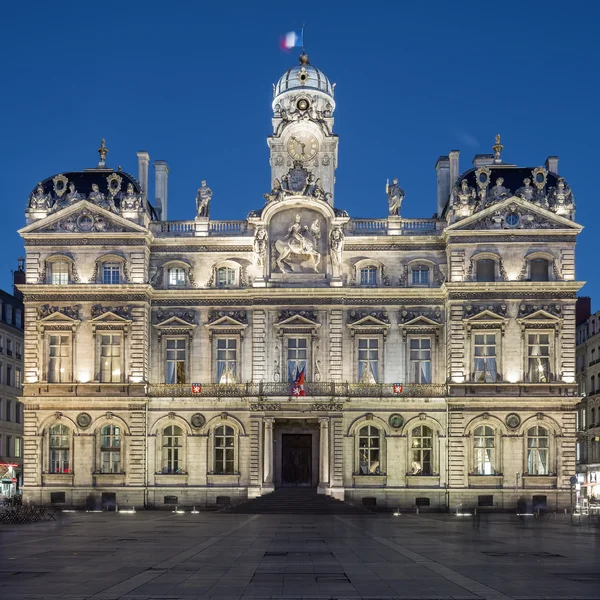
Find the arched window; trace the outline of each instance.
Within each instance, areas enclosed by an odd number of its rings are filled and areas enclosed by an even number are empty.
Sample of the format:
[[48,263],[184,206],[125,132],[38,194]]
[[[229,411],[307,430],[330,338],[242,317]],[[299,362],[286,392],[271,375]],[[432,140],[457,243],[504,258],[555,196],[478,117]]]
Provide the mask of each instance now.
[[530,261],[530,281],[549,281],[549,260],[541,258],[537,258]]
[[101,473],[121,473],[121,428],[112,424],[108,424],[101,428],[100,445],[100,451]]
[[216,283],[217,287],[228,287],[237,285],[237,276],[236,269],[229,267],[224,267],[217,268],[217,276]]
[[56,424],[50,428],[49,453],[49,473],[70,473],[70,451],[71,431],[66,425],[60,424]]
[[479,426],[474,431],[474,473],[480,475],[492,475],[496,472],[494,467],[495,461],[495,432],[493,428],[488,426]]
[[214,430],[214,474],[233,474],[235,467],[235,432],[233,428],[225,425],[221,425]]
[[549,472],[549,433],[547,429],[541,426],[534,426],[527,431],[527,470],[530,475],[547,475]]
[[481,259],[477,261],[477,268],[476,273],[478,282],[491,282],[495,281],[495,261],[492,259]]
[[590,416],[591,426],[593,426],[597,425],[595,414],[595,407],[592,407],[591,410]]
[[412,430],[411,459],[411,474],[420,475],[431,475],[433,472],[433,433],[432,429],[425,425],[421,425]]
[[168,269],[168,286],[186,286],[186,281],[185,270],[180,267],[174,267]]
[[171,425],[164,428],[162,436],[163,443],[162,448],[162,473],[167,474],[174,474],[183,472],[183,431],[179,426]]
[[430,281],[429,272],[429,267],[425,265],[417,265],[411,268],[411,281],[412,285],[429,285],[429,279]]
[[371,265],[360,268],[360,286],[373,286],[377,285],[377,267],[372,265]]
[[55,261],[50,264],[51,276],[51,284],[56,285],[65,285],[69,283],[69,266],[68,262],[64,261]]
[[366,425],[359,430],[359,440],[358,447],[359,455],[358,459],[359,467],[359,471],[361,475],[371,475],[380,473],[380,433],[378,428],[372,425]]

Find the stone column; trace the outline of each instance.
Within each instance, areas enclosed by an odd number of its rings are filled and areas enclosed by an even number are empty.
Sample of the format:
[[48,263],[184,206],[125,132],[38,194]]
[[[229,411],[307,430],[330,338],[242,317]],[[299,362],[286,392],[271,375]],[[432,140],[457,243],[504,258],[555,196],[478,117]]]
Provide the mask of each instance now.
[[327,489],[329,486],[329,427],[330,421],[329,417],[319,417],[320,431],[320,444],[319,463],[320,467],[319,472],[319,478],[318,493],[327,493]]
[[271,491],[274,489],[273,476],[273,426],[276,419],[272,417],[263,417],[264,427],[264,434],[263,438],[264,442],[263,453],[263,493],[266,491]]

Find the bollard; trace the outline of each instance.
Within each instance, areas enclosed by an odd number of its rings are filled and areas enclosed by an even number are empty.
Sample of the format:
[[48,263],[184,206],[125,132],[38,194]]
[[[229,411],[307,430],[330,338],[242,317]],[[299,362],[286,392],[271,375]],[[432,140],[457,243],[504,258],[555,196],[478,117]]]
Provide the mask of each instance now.
[[416,515],[419,515],[419,508],[417,505],[416,510]]
[[115,512],[119,513],[118,512],[118,506],[119,505],[115,504]]

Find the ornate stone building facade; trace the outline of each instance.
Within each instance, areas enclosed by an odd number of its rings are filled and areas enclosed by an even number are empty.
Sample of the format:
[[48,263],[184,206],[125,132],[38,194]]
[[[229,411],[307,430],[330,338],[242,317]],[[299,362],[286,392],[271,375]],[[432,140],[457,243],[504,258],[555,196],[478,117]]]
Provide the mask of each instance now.
[[36,503],[147,505],[214,505],[224,495],[237,502],[286,485],[312,485],[320,492],[360,503],[367,497],[389,507],[480,505],[512,510],[519,494],[551,507],[568,505],[569,479],[575,472],[575,296],[581,284],[575,281],[574,248],[578,232],[571,189],[558,174],[556,156],[542,166],[524,168],[503,162],[498,138],[492,155],[476,155],[473,167],[460,174],[458,150],[437,160],[437,218],[408,220],[400,215],[405,194],[395,179],[387,185],[388,219],[354,219],[333,202],[338,139],[334,132],[334,85],[303,56],[274,86],[272,132],[269,139],[272,189],[243,221],[211,220],[212,191],[204,181],[197,194],[194,220],[167,221],[167,164],[156,160],[156,195],[152,207],[147,198],[149,155],[138,152],[138,178],[106,166],[106,146],[102,143],[98,167],[47,178],[30,195],[23,235],[27,253],[25,296],[25,496]]

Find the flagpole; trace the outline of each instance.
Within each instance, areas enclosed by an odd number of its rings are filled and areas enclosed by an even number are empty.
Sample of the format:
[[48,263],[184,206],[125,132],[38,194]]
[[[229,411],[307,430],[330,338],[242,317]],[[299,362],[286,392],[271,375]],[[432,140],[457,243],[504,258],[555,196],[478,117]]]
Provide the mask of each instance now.
[[303,21],[302,30],[301,28],[302,40],[302,53],[306,52],[305,51],[304,36],[305,21],[304,23]]

